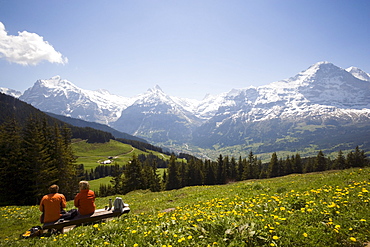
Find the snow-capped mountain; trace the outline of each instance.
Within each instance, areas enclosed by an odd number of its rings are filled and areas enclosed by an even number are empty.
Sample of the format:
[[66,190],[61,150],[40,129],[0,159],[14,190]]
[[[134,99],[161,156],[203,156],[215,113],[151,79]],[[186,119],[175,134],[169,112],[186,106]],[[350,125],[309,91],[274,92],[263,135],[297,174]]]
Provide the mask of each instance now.
[[[349,130],[342,128],[360,125],[368,130],[370,125],[370,75],[360,69],[353,67],[342,69],[329,62],[318,62],[293,77],[263,86],[234,89],[216,96],[208,95],[202,100],[198,100],[169,96],[162,91],[158,85],[144,93],[131,98],[127,98],[114,95],[104,90],[92,91],[80,89],[72,83],[57,76],[47,80],[39,80],[19,98],[44,111],[107,124],[121,131],[144,138],[155,144],[189,144],[205,147],[241,145],[251,145],[255,143],[274,143],[289,136],[290,140],[296,140],[300,138],[295,133],[320,133],[320,136],[311,137],[312,141],[329,134],[333,135],[341,133],[357,133],[362,138],[369,134],[369,130],[364,135],[353,129]],[[342,132],[338,131],[340,127]]]
[[22,92],[15,90],[7,88],[0,87],[0,92],[14,97],[17,98],[19,98],[22,94]]
[[136,97],[136,101],[131,105],[122,111],[120,118],[111,125],[119,130],[153,140],[154,138],[158,142],[165,142],[169,140],[183,141],[187,141],[191,140],[192,132],[193,128],[200,125],[201,120],[190,111],[193,107],[188,104],[184,107],[180,104],[188,101],[187,101],[166,95],[159,86],[157,86]]
[[370,82],[370,74],[367,73],[358,68],[354,67],[350,67],[345,70],[350,73],[357,78],[361,80],[368,81]]
[[54,113],[71,117],[99,123],[108,124],[118,119],[123,109],[129,105],[131,99],[111,94],[106,90],[95,90],[97,91],[86,90],[79,88],[72,83],[66,80],[60,78],[60,76],[56,76],[46,80],[39,80],[30,88],[25,91],[23,95],[19,97],[22,100],[43,111]]
[[[333,125],[348,125],[362,122],[370,123],[370,82],[359,79],[347,71],[327,62],[319,62],[289,79],[275,82],[265,86],[234,90],[230,91],[224,98],[224,102],[220,105],[216,114],[199,128],[195,132],[193,136],[194,143],[203,143],[207,146],[223,143],[230,146],[245,143],[246,139],[266,138],[266,136],[273,138],[281,138],[298,123],[323,125],[329,123]],[[267,122],[269,126],[265,126]]]

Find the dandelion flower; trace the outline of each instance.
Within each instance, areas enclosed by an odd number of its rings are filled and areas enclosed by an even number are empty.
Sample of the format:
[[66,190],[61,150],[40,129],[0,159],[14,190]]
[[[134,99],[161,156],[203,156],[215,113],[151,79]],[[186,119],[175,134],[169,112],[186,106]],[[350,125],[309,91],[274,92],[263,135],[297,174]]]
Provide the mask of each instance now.
[[357,238],[352,237],[350,237],[350,240],[354,242],[358,241],[355,239]]
[[303,233],[303,236],[306,237],[309,235],[307,233]]
[[136,233],[137,231],[136,230],[132,230],[132,233]]
[[279,237],[275,235],[276,236],[273,236],[274,241],[275,240],[279,239]]

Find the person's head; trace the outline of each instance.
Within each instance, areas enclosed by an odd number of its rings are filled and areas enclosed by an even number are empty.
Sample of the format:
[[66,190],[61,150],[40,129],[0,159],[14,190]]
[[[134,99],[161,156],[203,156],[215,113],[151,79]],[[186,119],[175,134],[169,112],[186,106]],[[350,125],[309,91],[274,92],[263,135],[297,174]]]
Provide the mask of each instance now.
[[80,181],[79,184],[79,189],[82,190],[86,190],[87,188],[87,191],[90,187],[88,181]]
[[57,193],[59,190],[59,186],[55,184],[53,186],[52,184],[49,188],[49,192],[52,193]]

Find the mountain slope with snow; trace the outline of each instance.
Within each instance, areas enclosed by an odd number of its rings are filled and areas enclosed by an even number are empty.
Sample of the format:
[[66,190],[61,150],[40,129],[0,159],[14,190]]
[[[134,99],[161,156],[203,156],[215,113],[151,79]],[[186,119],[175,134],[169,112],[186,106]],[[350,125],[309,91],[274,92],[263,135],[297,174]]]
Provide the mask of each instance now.
[[370,82],[359,79],[347,71],[327,62],[320,62],[291,78],[260,87],[235,90],[227,96],[215,115],[194,132],[193,142],[204,147],[210,147],[216,145],[227,146],[242,145],[248,142],[273,142],[280,138],[284,138],[291,132],[298,130],[294,128],[299,124],[323,126],[327,125],[336,126],[363,124],[370,124]]
[[70,82],[57,76],[47,80],[39,80],[19,98],[44,111],[109,125],[120,131],[146,139],[154,144],[159,144],[169,147],[185,145],[199,146],[203,148],[210,148],[240,145],[260,151],[270,145],[278,144],[285,149],[289,142],[295,142],[295,146],[314,145],[315,141],[328,144],[334,139],[338,142],[341,138],[356,139],[353,143],[365,144],[363,139],[369,135],[370,117],[370,75],[358,68],[353,67],[343,69],[328,62],[319,62],[290,78],[258,87],[234,89],[216,96],[208,95],[202,100],[173,97],[164,93],[158,85],[144,93],[131,98],[113,95],[104,90],[91,91],[81,89]]
[[[154,88],[149,90],[145,93],[136,97],[136,101],[131,105],[122,111],[120,118],[111,125],[119,130],[153,140],[158,143],[163,143],[172,140],[178,142],[191,141],[192,133],[193,128],[200,125],[201,121],[195,115],[180,104],[185,102],[176,98],[166,95],[158,85]],[[188,103],[187,107],[191,110],[193,108]]]
[[69,81],[61,79],[58,75],[47,80],[39,80],[30,88],[25,91],[23,95],[18,98],[29,103],[39,109],[44,111],[90,121],[107,124],[119,118],[123,108],[130,104],[130,100],[131,99],[111,94],[105,90],[90,91],[79,88]]

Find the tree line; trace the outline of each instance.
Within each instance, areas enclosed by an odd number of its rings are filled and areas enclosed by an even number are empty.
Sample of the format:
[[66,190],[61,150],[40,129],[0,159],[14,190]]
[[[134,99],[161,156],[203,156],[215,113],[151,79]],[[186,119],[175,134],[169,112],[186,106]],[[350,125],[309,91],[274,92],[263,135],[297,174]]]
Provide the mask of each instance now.
[[247,158],[237,158],[219,155],[216,161],[206,160],[202,160],[189,156],[187,162],[182,161],[178,161],[176,155],[171,155],[167,169],[161,179],[158,174],[156,162],[151,162],[148,160],[141,162],[135,155],[127,165],[120,167],[116,165],[111,185],[101,185],[98,193],[103,196],[118,194],[124,194],[134,190],[147,189],[154,191],[168,190],[177,189],[188,186],[225,184],[231,182],[253,179],[269,178],[287,175],[295,173],[301,173],[316,172],[334,169],[345,169],[355,167],[362,167],[369,166],[369,160],[363,151],[356,147],[355,151],[352,151],[345,155],[339,150],[337,157],[333,160],[326,158],[323,152],[319,151],[316,157],[302,158],[297,154],[284,158],[278,158],[276,152],[272,154],[270,162],[266,163],[262,163],[251,151]]
[[10,118],[0,126],[0,203],[3,205],[31,205],[38,204],[42,196],[48,193],[48,187],[56,182],[60,187],[62,192],[68,199],[72,199],[78,190],[79,175],[83,173],[80,167],[75,164],[75,158],[72,151],[71,144],[71,130],[65,126],[61,126],[56,123],[54,125],[50,125],[45,118],[40,118],[36,115],[30,115],[28,119],[21,126],[14,118]]

